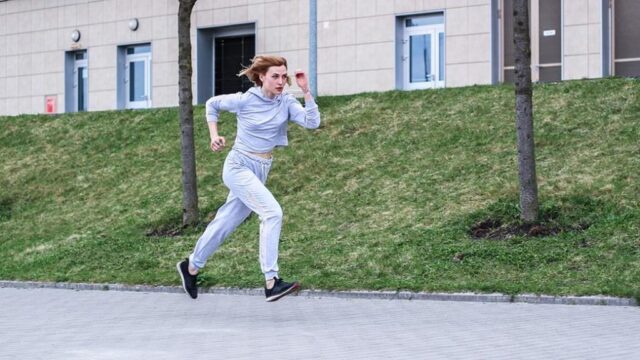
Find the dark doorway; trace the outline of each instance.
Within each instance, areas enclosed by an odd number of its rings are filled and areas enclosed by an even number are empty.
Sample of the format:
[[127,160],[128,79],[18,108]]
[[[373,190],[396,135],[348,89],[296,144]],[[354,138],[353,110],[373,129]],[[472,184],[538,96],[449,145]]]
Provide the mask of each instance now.
[[[245,65],[249,65],[250,59],[254,56],[255,50],[255,23],[247,23],[228,26],[198,29],[196,33],[197,59],[197,104],[204,104],[210,97],[214,96],[214,88],[216,88],[215,95],[224,92],[221,88],[223,78],[233,77],[239,72],[241,68],[240,64]],[[227,52],[226,39],[251,38],[251,41],[254,45],[246,44],[249,50],[244,50],[240,51],[240,57],[236,60],[231,69],[225,69],[224,62],[220,63],[220,69],[216,69],[217,64],[216,60],[223,60],[226,55],[219,55]],[[216,49],[216,44],[223,39],[225,40],[225,46],[220,45],[220,49]],[[220,74],[220,84],[216,83],[217,78],[215,74]],[[242,87],[237,87],[234,91],[241,91]],[[239,49],[245,49],[244,43]],[[242,57],[242,51],[246,54]],[[244,56],[245,60],[241,60]]]
[[237,74],[245,67],[249,65],[251,60],[255,55],[255,35],[246,35],[248,36],[226,37],[215,38],[215,51],[214,55],[215,61],[214,75],[215,73],[214,95],[226,94],[246,91],[254,85],[245,77],[238,77]]
[[640,34],[640,24],[638,20],[640,16],[640,3],[636,0],[615,0],[614,5],[614,74],[619,76],[636,77],[640,76],[640,47],[637,45]]

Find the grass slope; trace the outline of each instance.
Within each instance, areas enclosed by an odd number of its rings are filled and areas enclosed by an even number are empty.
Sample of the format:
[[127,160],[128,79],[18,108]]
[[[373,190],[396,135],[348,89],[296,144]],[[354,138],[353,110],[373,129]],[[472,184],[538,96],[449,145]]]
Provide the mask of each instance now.
[[[640,286],[640,80],[607,79],[536,85],[534,93],[537,168],[542,214],[561,224],[589,224],[588,230],[538,238],[514,237],[505,241],[472,240],[467,232],[473,224],[490,217],[512,221],[518,217],[518,192],[512,88],[508,86],[479,86],[425,91],[372,93],[318,99],[324,119],[320,130],[312,131],[290,126],[290,147],[277,150],[268,185],[286,212],[279,254],[281,273],[286,278],[299,278],[307,288],[340,289],[402,289],[420,291],[469,291],[515,293],[638,295]],[[177,108],[38,116],[0,117],[0,279],[151,284],[178,284],[173,264],[189,253],[203,228],[226,198],[227,191],[220,179],[224,154],[208,152],[208,136],[201,106],[195,109],[199,194],[203,225],[174,237],[147,236],[148,231],[177,228],[181,218],[180,134]],[[253,216],[234,232],[209,262],[201,277],[203,286],[261,287],[262,279],[258,264],[258,218]],[[236,130],[232,114],[223,115],[220,131],[232,141]]]

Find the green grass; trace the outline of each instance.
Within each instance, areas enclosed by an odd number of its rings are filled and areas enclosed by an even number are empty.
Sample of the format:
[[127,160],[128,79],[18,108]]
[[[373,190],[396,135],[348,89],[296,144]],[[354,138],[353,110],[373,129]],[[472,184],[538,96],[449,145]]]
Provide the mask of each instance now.
[[[538,238],[515,237],[503,241],[470,239],[469,227],[489,217],[513,221],[518,219],[518,194],[513,89],[509,86],[480,86],[423,91],[374,93],[319,98],[324,123],[317,132],[290,126],[290,147],[277,150],[268,185],[284,209],[285,217],[280,248],[280,266],[283,277],[300,279],[306,288],[435,291],[458,291],[633,296],[640,296],[640,80],[606,79],[534,86],[534,107],[537,167],[542,213],[561,225],[589,224],[588,230]],[[177,108],[38,116],[0,117],[0,279],[141,284],[178,284],[174,263],[189,253],[206,223],[226,198],[227,191],[220,179],[225,155],[208,152],[208,135],[201,106],[195,109],[200,209],[204,224],[174,237],[146,236],[150,230],[177,228],[181,218],[180,133]],[[253,216],[236,230],[209,262],[202,275],[202,286],[258,287],[263,283],[258,262],[258,218]],[[232,141],[236,129],[232,114],[223,115],[220,131]],[[455,254],[464,254],[463,261],[454,261]]]

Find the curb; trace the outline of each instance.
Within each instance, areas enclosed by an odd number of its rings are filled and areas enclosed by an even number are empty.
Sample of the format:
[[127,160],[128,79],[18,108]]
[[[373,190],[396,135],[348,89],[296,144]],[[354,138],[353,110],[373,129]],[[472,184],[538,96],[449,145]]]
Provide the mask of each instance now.
[[[637,306],[639,305],[635,299],[606,296],[556,296],[531,294],[509,295],[497,293],[488,294],[466,293],[438,293],[399,291],[336,291],[314,290],[300,290],[297,295],[312,298],[321,298],[325,297],[349,299],[411,300],[453,301],[495,303],[519,303],[542,304],[579,305]],[[80,283],[19,281],[0,281],[0,288],[32,289],[41,288],[48,288],[74,290],[126,291],[135,292],[182,293],[183,289],[179,286],[164,286]],[[259,288],[250,289],[236,288],[210,287],[212,288],[200,288],[199,293],[233,295],[264,296],[263,289]]]

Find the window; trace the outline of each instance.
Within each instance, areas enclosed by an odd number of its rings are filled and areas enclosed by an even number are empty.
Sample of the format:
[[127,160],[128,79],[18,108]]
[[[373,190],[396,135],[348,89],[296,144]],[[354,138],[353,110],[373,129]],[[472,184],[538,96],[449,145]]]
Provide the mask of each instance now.
[[[556,82],[562,80],[562,5],[560,1],[554,0],[533,0],[529,8],[530,20],[531,62],[531,71],[532,81],[539,82]],[[515,74],[515,50],[513,28],[513,5],[511,1],[503,1],[502,13],[506,15],[502,18],[503,34],[503,59],[502,77],[504,82],[513,83]],[[537,9],[536,14],[531,9]]]
[[444,17],[443,13],[429,14],[403,18],[401,28],[402,38],[399,50],[401,54],[400,60],[401,68],[401,89],[418,89],[444,87],[445,75],[445,48]]
[[118,92],[118,107],[131,109],[151,107],[151,44],[141,44],[143,45],[123,46],[119,47],[118,72],[119,77]]

